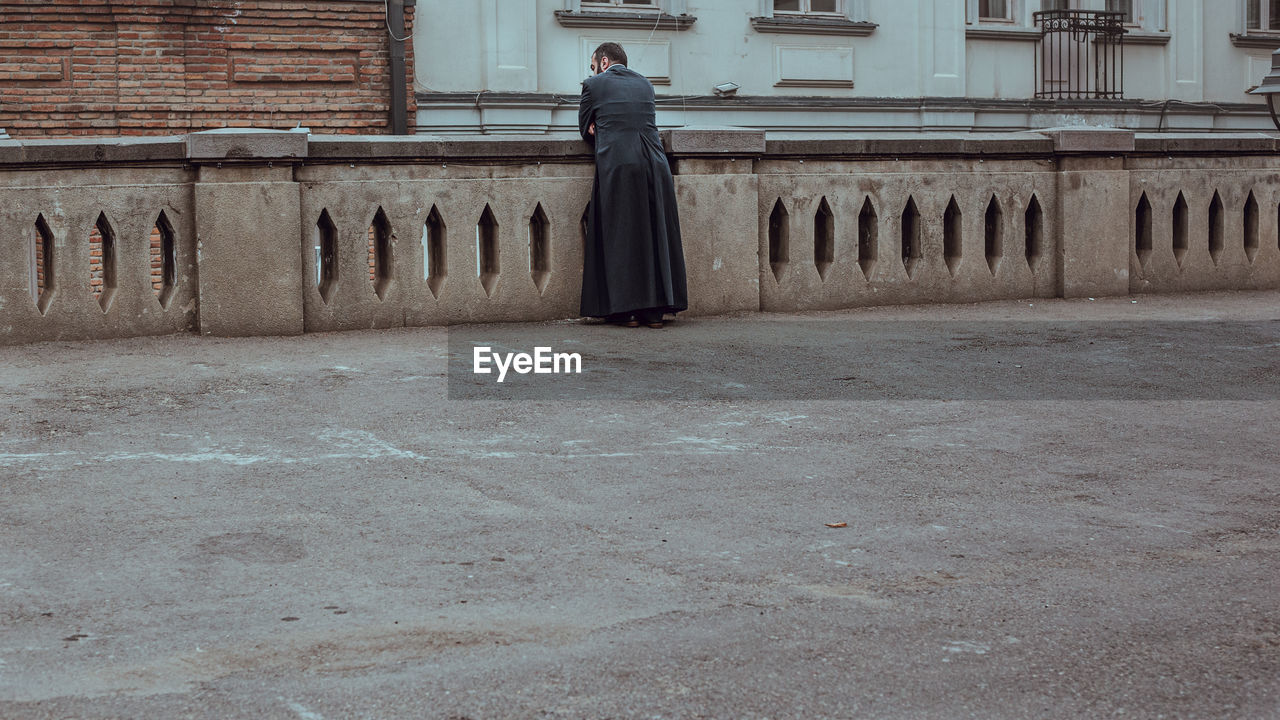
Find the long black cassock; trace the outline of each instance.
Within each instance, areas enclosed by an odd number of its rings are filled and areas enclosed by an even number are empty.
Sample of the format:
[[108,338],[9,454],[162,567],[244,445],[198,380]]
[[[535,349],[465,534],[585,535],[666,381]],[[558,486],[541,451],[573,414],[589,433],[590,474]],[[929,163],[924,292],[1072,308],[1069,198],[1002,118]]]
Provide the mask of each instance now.
[[[675,313],[687,309],[686,277],[673,177],[656,128],[654,88],[644,76],[617,63],[583,82],[579,118],[582,138],[595,147],[596,171],[587,223],[581,303],[582,316],[600,317],[649,309]],[[587,131],[594,122],[595,136]]]

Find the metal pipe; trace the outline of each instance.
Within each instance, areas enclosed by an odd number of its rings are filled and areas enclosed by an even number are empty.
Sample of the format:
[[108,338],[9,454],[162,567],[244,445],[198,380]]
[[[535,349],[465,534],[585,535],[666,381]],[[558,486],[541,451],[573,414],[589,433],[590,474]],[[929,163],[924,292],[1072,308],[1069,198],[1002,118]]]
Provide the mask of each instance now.
[[407,84],[404,40],[406,36],[405,23],[405,0],[387,0],[387,19],[390,47],[391,98],[391,123],[392,135],[407,135]]

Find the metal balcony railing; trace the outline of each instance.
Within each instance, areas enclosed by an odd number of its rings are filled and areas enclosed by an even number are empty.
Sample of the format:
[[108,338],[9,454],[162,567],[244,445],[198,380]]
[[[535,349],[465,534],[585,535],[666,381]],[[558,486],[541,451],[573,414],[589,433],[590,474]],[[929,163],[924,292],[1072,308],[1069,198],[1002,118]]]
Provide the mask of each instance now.
[[1037,98],[1066,99],[1123,99],[1123,42],[1126,31],[1122,12],[1073,10],[1050,10],[1033,13],[1034,21],[1041,34],[1036,56]]

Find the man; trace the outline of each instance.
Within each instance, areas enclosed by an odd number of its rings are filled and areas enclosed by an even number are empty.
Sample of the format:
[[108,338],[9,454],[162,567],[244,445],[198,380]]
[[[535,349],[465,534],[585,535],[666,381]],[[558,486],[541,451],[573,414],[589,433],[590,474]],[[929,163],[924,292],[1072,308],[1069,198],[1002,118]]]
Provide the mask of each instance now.
[[595,148],[596,170],[587,226],[580,314],[634,327],[641,324],[661,329],[664,313],[674,313],[687,309],[686,278],[673,179],[656,127],[654,89],[645,77],[626,67],[627,57],[621,45],[607,41],[594,50],[591,62],[592,75],[583,82],[579,115],[580,131],[584,140]]

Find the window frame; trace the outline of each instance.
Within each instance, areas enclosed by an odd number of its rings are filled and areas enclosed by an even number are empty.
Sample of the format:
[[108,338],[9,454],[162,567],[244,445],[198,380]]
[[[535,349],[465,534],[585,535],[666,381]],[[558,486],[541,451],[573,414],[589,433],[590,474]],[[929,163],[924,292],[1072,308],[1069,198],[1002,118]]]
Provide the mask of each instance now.
[[816,12],[780,11],[775,15],[774,0],[759,0],[759,15],[750,19],[751,27],[756,33],[843,36],[867,36],[873,34],[879,25],[870,21],[869,0],[839,0],[838,13]]
[[578,4],[581,10],[598,11],[609,11],[613,10],[634,11],[663,11],[661,0],[648,0],[645,4],[629,3],[624,4],[622,0],[581,0]]
[[[1260,0],[1244,0],[1244,33],[1247,35],[1280,35],[1280,28],[1273,29],[1269,27],[1271,19],[1270,16],[1270,3]],[[1258,15],[1259,27],[1249,27],[1249,8],[1251,3],[1257,3],[1258,7]]]
[[[1143,11],[1143,4],[1142,0],[1128,0],[1132,3],[1130,8],[1131,20],[1123,22],[1124,27],[1140,28],[1145,29],[1145,17]],[[1107,9],[1105,0],[1103,4],[1103,10]]]
[[648,0],[648,5],[624,5],[612,0],[564,0],[564,12],[575,13],[647,13],[656,11],[661,13],[677,15],[687,12],[687,0]]
[[[1161,36],[1168,34],[1168,26],[1167,11],[1169,0],[1132,0],[1132,21],[1123,23],[1126,28],[1130,28],[1141,35]],[[1106,11],[1106,0],[1072,0],[1070,9],[1101,11]]]
[[811,0],[797,0],[801,6],[802,10],[778,10],[772,6],[776,4],[773,0],[769,0],[772,16],[797,17],[816,17],[823,18],[848,17],[848,0],[835,0],[837,8],[833,11],[815,11],[811,9]]
[[965,7],[966,16],[965,21],[968,26],[982,26],[994,28],[1029,28],[1033,26],[1031,10],[1031,3],[1039,4],[1038,0],[1006,0],[1009,15],[1005,18],[979,16],[980,5],[979,0],[967,0]]
[[[1012,21],[995,18],[978,18],[979,0],[966,0],[966,37],[973,39],[1032,41],[1039,37],[1034,20],[1034,12],[1051,9],[1044,0],[1009,0]],[[1134,0],[1134,13],[1137,19],[1135,23],[1126,23],[1127,32],[1125,44],[1165,45],[1170,39],[1167,21],[1167,0]],[[1069,0],[1067,10],[1097,11],[1106,9],[1106,0]]]
[[1170,0],[1132,0],[1133,4],[1134,23],[1126,23],[1126,27],[1135,28],[1142,33],[1157,34],[1169,34],[1168,17],[1168,7]]
[[[839,13],[829,13],[825,12],[813,13],[808,13],[792,11],[781,11],[777,16],[785,19],[808,18],[818,21],[828,19],[858,23],[870,23],[869,0],[839,0]],[[775,17],[774,0],[759,0],[759,18],[771,19]]]
[[974,17],[977,24],[1016,24],[1018,21],[1018,2],[1015,0],[1004,0],[1005,4],[1006,14],[1004,17],[994,16],[985,16],[981,15],[981,0],[975,3]]
[[596,0],[564,0],[564,9],[554,11],[556,22],[562,27],[579,28],[642,29],[650,32],[685,31],[692,27],[698,18],[688,13],[688,0],[649,0],[650,5],[622,5],[611,2],[592,4]]

